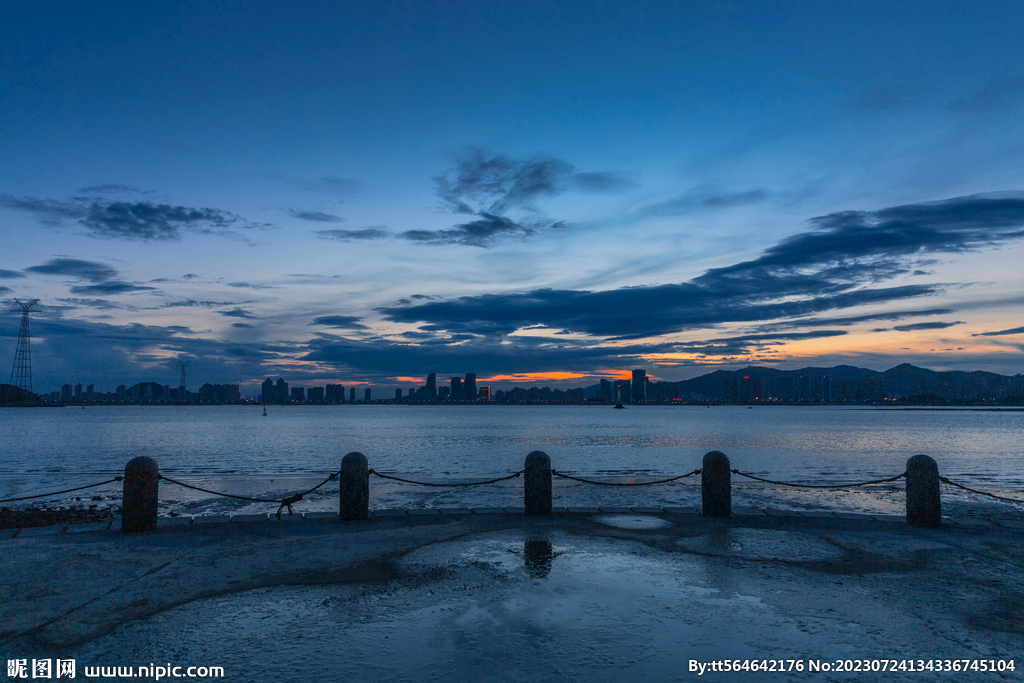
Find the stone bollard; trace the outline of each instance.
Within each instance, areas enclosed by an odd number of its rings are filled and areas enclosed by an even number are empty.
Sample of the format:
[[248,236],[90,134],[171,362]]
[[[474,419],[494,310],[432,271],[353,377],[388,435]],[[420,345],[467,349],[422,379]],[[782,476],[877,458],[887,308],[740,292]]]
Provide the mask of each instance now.
[[552,514],[552,480],[550,458],[546,453],[539,451],[533,451],[526,456],[524,479],[524,494],[525,512],[527,516],[543,516]]
[[155,530],[157,526],[157,515],[159,480],[159,471],[157,462],[150,457],[140,456],[128,462],[125,468],[122,503],[122,533],[133,533]]
[[941,506],[939,473],[936,461],[929,456],[921,454],[908,459],[906,467],[907,472],[906,483],[906,517],[908,525],[922,527],[941,527]]
[[351,452],[343,457],[339,479],[340,500],[339,505],[339,516],[341,521],[355,521],[368,519],[369,487],[369,471],[367,458],[359,452]]
[[708,517],[731,517],[731,475],[729,458],[724,454],[717,451],[710,451],[703,457],[701,478],[702,486],[702,515]]

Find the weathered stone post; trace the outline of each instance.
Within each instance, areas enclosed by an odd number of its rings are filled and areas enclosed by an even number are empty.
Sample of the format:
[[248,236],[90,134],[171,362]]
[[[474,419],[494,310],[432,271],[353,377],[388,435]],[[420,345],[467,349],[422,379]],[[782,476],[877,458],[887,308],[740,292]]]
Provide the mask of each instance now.
[[702,486],[702,515],[709,517],[731,517],[731,480],[730,461],[726,455],[718,451],[710,451],[703,457],[701,478]]
[[159,471],[157,462],[150,457],[140,456],[129,461],[126,466],[123,482],[122,513],[122,533],[133,533],[155,530],[157,526],[157,515],[159,480]]
[[552,480],[550,460],[549,456],[541,451],[533,451],[525,458],[524,493],[525,513],[529,516],[543,516],[552,514]]
[[939,471],[936,461],[927,455],[920,454],[909,458],[907,462],[906,493],[906,517],[908,525],[922,527],[941,527],[941,509]]
[[342,460],[339,482],[340,499],[339,504],[339,516],[341,521],[354,521],[368,519],[369,487],[369,471],[367,458],[359,452],[349,452]]

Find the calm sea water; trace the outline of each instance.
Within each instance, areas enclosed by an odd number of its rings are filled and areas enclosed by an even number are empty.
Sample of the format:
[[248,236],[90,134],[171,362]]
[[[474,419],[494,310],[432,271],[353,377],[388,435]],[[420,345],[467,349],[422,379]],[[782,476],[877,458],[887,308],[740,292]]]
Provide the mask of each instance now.
[[[228,493],[274,497],[306,489],[339,467],[342,455],[353,450],[366,454],[372,468],[418,480],[440,482],[495,478],[521,469],[528,451],[547,451],[556,470],[609,481],[633,481],[677,475],[698,468],[703,454],[712,449],[726,452],[735,468],[767,478],[808,483],[830,483],[874,479],[902,473],[907,457],[921,452],[935,457],[943,474],[968,485],[1003,493],[1024,488],[1024,412],[968,410],[883,410],[837,407],[712,407],[635,406],[621,411],[604,406],[269,406],[267,418],[258,406],[133,406],[48,409],[0,409],[0,499],[50,491],[97,481],[122,472],[126,462],[139,454],[154,457],[165,475]],[[735,476],[734,505],[777,505],[899,512],[903,506],[902,482],[846,492],[812,492],[749,483]],[[521,480],[467,489],[431,489],[387,482],[371,479],[371,507],[521,506]],[[626,489],[588,486],[556,479],[556,505],[615,504],[699,504],[699,476],[673,485]],[[215,498],[166,484],[161,487],[162,512],[266,511],[269,506]],[[328,510],[336,508],[336,484],[331,483],[299,504],[301,510]],[[117,486],[75,494],[100,506],[117,503]],[[71,502],[73,494],[49,502]]]

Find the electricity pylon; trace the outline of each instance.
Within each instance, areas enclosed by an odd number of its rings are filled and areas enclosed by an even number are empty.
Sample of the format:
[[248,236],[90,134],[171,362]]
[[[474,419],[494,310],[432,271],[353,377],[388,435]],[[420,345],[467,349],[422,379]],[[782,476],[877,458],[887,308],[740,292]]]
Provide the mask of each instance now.
[[183,363],[180,359],[177,361],[181,367],[180,390],[180,400],[184,401],[186,385],[186,368],[189,364],[190,360]]
[[9,384],[31,393],[33,392],[31,364],[29,320],[29,314],[39,312],[31,308],[37,304],[38,298],[26,303],[14,298],[15,303],[21,308],[12,310],[9,312],[20,312],[22,316],[18,342]]

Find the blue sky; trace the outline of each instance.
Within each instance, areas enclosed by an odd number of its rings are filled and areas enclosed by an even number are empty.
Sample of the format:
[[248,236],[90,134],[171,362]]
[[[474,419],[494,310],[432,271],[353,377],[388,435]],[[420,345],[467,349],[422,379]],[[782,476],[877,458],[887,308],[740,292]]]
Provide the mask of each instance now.
[[[250,382],[273,374],[300,386],[335,381],[389,388],[473,371],[496,387],[520,384],[580,385],[639,366],[660,379],[685,379],[720,367],[854,364],[880,370],[905,361],[933,368],[1021,372],[1024,343],[1020,263],[1024,249],[1024,80],[1021,3],[523,3],[222,3],[155,5],[36,3],[9,9],[0,50],[0,231],[0,297],[40,298],[41,312],[33,318],[33,369],[37,391],[80,380],[104,388],[152,380],[175,385],[177,358],[193,358],[190,382]],[[18,318],[9,313],[0,328],[9,363],[13,359]]]

